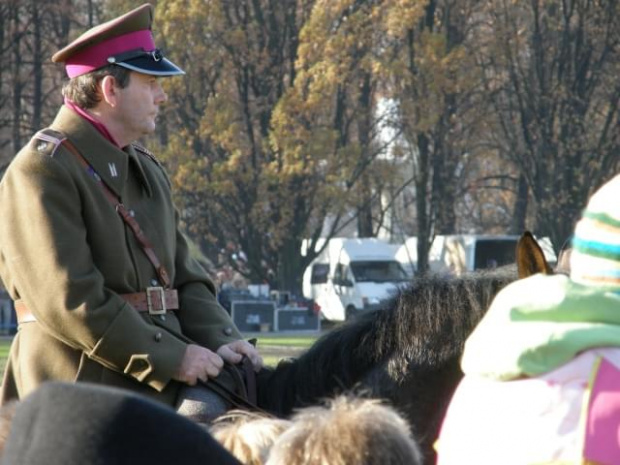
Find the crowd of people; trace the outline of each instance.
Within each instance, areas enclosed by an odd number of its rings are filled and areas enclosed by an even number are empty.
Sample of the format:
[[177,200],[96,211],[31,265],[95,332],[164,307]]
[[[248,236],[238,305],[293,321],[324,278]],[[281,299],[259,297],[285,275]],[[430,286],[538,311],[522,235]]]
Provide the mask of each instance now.
[[376,400],[342,395],[328,401],[323,405],[300,409],[289,419],[273,418],[258,414],[236,411],[219,419],[211,428],[211,432],[220,443],[245,465],[308,465],[317,464],[344,465],[349,464],[378,465],[415,465],[423,463],[420,451],[407,423],[393,408]]
[[[201,425],[192,418],[210,418],[213,410],[211,391],[204,387],[220,378],[224,366],[248,359],[252,370],[261,371],[263,361],[255,347],[246,340],[216,298],[216,285],[193,258],[180,228],[167,172],[154,155],[134,141],[154,132],[157,113],[167,97],[158,78],[185,74],[155,46],[152,31],[152,6],[147,4],[89,30],[54,55],[53,61],[64,64],[69,79],[62,91],[65,101],[51,127],[37,133],[12,161],[0,184],[0,211],[5,221],[0,231],[0,277],[15,308],[19,330],[11,347],[0,394],[0,443],[2,464],[210,464],[421,464],[424,460],[407,423],[394,408],[375,400],[344,396],[298,410],[289,420],[235,411]],[[576,464],[620,465],[620,176],[616,176],[593,195],[574,231],[568,274],[538,275],[514,282],[498,294],[485,317],[468,338],[461,364],[465,376],[450,403],[436,447],[440,464]],[[220,279],[241,286],[245,284],[227,268]],[[240,267],[245,260],[238,252],[232,257]],[[6,323],[8,310],[2,307],[0,318]]]
[[201,465],[209,464],[282,465],[348,465],[419,465],[423,464],[420,452],[407,423],[393,408],[377,400],[340,396],[322,405],[301,409],[289,419],[280,419],[261,413],[232,411],[218,419],[207,429],[161,404],[123,390],[86,383],[67,383],[49,382],[24,399],[6,404],[0,411],[0,462],[7,465],[58,465],[107,464],[121,465],[160,464]]

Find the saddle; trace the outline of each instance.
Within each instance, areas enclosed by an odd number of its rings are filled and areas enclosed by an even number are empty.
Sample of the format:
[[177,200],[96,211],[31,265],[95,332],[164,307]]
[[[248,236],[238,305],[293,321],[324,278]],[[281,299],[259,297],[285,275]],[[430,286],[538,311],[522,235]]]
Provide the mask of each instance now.
[[236,365],[225,362],[223,369],[217,377],[204,382],[199,380],[196,386],[183,386],[180,390],[175,407],[178,413],[200,424],[207,425],[232,408],[264,412],[257,405],[257,398],[256,375],[251,362],[245,355],[241,362]]

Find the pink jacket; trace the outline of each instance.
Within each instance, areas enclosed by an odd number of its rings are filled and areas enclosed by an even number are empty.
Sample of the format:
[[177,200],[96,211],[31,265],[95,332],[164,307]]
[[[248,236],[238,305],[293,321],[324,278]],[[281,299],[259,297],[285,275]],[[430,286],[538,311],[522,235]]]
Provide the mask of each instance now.
[[465,377],[457,389],[446,415],[436,447],[438,452],[438,465],[468,464],[485,465],[508,465],[577,464],[620,465],[620,348],[591,348],[558,368],[543,375],[506,381],[471,375]]

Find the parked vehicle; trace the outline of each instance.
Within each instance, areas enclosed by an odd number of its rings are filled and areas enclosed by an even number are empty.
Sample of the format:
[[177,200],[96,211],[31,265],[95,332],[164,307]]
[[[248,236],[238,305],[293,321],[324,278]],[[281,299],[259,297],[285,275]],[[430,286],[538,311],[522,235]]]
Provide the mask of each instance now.
[[317,303],[325,319],[339,321],[351,318],[359,312],[381,308],[396,295],[399,285],[408,281],[407,275],[395,257],[398,246],[373,238],[358,239],[348,238],[332,238],[324,250],[306,269],[303,278],[303,296]]
[[[459,275],[465,272],[499,267],[515,263],[515,255],[516,245],[520,236],[514,235],[484,235],[462,234],[460,235],[439,235],[435,237],[429,252],[429,267],[432,272]],[[411,276],[415,271],[417,263],[417,240],[414,236],[407,239],[397,252],[396,257]],[[553,247],[549,238],[539,238],[538,241],[544,251],[547,261],[552,264],[557,260]]]

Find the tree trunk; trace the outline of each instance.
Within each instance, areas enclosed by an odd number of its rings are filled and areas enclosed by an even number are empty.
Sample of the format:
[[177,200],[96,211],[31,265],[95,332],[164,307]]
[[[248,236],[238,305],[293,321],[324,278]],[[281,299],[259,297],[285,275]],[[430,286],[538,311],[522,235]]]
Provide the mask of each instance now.
[[300,253],[301,247],[301,242],[295,237],[285,241],[280,251],[279,255],[278,284],[278,289],[288,291],[295,295],[302,296],[302,277],[304,271]]
[[32,123],[32,132],[39,130],[42,124],[43,96],[43,75],[42,64],[43,60],[42,53],[41,28],[41,21],[39,13],[39,5],[37,0],[32,0],[33,29],[33,80]]
[[[372,94],[373,90],[370,73],[364,72],[361,80],[360,89],[360,93],[358,101],[359,105],[357,119],[357,138],[361,154],[361,164],[369,165],[372,150],[371,145],[372,116],[374,111]],[[373,227],[372,204],[373,192],[370,177],[367,169],[364,169],[361,182],[361,191],[362,193],[358,209],[358,237],[362,238],[367,237],[372,237],[374,229]]]
[[526,178],[521,174],[519,177],[517,184],[517,192],[516,194],[512,219],[510,227],[510,234],[518,235],[524,232],[526,228],[526,218],[528,206],[528,194],[529,190]]
[[13,106],[12,117],[12,143],[13,153],[15,154],[22,148],[21,122],[22,110],[22,95],[23,83],[21,78],[22,64],[21,44],[22,34],[20,31],[20,25],[19,8],[15,7],[13,11],[13,20],[14,24],[13,28],[14,32],[12,44],[13,59],[12,80],[12,102]]
[[428,193],[430,157],[429,138],[423,133],[419,133],[417,139],[417,161],[414,175],[415,179],[416,203],[416,209],[418,222],[417,261],[418,259],[417,270],[418,274],[425,274],[429,269],[429,259],[428,255],[432,238],[431,232],[432,222],[432,217],[429,210],[432,200],[428,198]]

